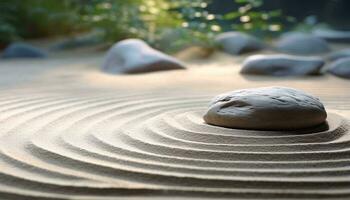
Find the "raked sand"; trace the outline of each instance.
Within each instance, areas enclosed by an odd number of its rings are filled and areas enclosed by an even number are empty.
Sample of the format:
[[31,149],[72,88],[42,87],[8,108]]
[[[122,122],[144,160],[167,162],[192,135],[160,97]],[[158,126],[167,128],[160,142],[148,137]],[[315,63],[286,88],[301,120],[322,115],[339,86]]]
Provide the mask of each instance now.
[[[350,82],[330,75],[299,78],[244,76],[238,74],[240,58],[234,58],[226,54],[216,53],[208,60],[187,59],[188,70],[180,70],[139,75],[119,76],[102,73],[99,68],[102,62],[102,55],[80,55],[76,57],[56,57],[46,60],[0,61],[0,199],[90,199],[159,199],[211,198],[244,199],[284,199],[350,198],[350,133],[349,129],[350,109]],[[267,86],[273,85],[285,86],[301,89],[320,98],[329,113],[328,126],[302,132],[271,132],[236,130],[217,127],[204,124],[202,116],[211,98],[220,93],[237,89]]]

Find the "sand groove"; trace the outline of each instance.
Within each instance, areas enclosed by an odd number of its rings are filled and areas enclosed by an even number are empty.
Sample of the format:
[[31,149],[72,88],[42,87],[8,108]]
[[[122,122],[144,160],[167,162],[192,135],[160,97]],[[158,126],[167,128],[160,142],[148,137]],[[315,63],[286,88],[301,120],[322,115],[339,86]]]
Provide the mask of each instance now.
[[236,130],[206,125],[201,118],[210,97],[205,95],[183,95],[176,93],[166,96],[157,93],[131,94],[125,95],[84,93],[78,96],[74,94],[61,94],[24,96],[14,94],[10,96],[0,95],[0,197],[7,199],[63,199],[67,198],[88,199],[101,199],[118,196],[131,195],[160,195],[253,198],[340,198],[350,197],[350,134],[348,121],[334,113],[329,115],[328,125],[300,132],[280,132]]

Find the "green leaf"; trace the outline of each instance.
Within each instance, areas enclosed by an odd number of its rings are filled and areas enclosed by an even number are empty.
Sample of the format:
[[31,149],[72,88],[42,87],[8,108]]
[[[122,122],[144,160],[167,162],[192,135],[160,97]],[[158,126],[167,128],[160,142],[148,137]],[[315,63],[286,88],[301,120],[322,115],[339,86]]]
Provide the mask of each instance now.
[[226,19],[230,20],[231,19],[235,19],[241,16],[242,15],[238,12],[232,12],[225,14],[223,18]]

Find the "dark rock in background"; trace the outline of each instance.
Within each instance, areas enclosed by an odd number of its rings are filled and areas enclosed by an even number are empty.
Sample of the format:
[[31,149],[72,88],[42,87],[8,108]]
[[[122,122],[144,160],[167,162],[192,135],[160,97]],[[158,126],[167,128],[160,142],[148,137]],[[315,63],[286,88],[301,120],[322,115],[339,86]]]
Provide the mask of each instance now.
[[313,34],[316,36],[324,39],[331,42],[348,43],[350,43],[350,31],[344,31],[328,29],[315,29],[314,31],[313,29]]
[[332,74],[336,76],[348,79],[350,79],[350,58],[341,58],[343,59],[339,59],[332,63],[330,65],[327,70],[327,72]]
[[312,34],[320,38],[322,38],[326,40],[331,42],[346,43],[350,43],[350,31],[344,31],[331,29],[321,28],[317,28],[312,31]]
[[106,56],[102,67],[104,71],[111,73],[122,74],[143,73],[148,72],[181,69],[185,69],[184,65],[176,59],[152,48],[147,44],[143,41],[138,39],[128,39],[119,42],[112,46],[108,52]]
[[321,58],[317,57],[289,56],[291,55],[255,55],[249,57],[244,61],[243,66],[240,73],[245,74],[265,75],[278,76],[295,76],[312,75],[316,75],[320,74],[320,71],[325,62]]
[[24,43],[12,43],[3,51],[2,58],[7,58],[5,59],[14,58],[45,58],[49,55],[45,51],[32,45]]
[[232,31],[233,32],[228,32],[219,34],[215,39],[216,43],[226,52],[233,55],[236,55],[249,52],[257,51],[262,49],[266,47],[265,46],[261,41],[254,37],[244,33]]
[[333,52],[328,56],[328,60],[333,61],[343,58],[349,57],[350,59],[350,47],[349,49],[345,49]]
[[329,52],[331,50],[330,47],[326,41],[313,35],[304,33],[296,32],[291,32],[283,35],[277,41],[275,46],[277,50],[285,53],[303,55],[307,54],[309,55],[316,54],[320,54]]

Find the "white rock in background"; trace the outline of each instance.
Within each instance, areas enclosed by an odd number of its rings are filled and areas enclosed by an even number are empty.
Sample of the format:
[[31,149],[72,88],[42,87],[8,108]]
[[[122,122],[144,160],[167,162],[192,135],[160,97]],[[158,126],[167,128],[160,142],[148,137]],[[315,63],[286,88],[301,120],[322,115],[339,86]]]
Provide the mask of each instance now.
[[159,51],[152,48],[143,41],[138,39],[128,39],[119,42],[112,46],[105,57],[104,62],[102,67],[104,71],[111,73],[122,74],[141,73],[157,71],[168,70],[181,69],[185,69],[184,65],[176,59]]
[[223,127],[245,129],[268,130],[289,130],[309,128],[324,123],[327,117],[326,111],[323,105],[318,98],[312,96],[302,91],[285,87],[264,87],[261,88],[237,90],[217,96],[212,101],[209,108],[203,117],[205,122],[209,124]]

